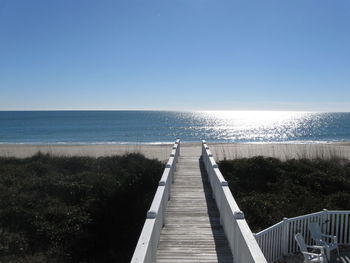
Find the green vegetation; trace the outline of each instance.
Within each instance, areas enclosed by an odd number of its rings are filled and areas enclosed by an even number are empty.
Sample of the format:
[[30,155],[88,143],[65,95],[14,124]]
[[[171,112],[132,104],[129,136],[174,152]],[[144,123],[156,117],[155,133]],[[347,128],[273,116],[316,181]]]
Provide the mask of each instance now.
[[242,211],[244,211],[247,221],[253,232],[256,232],[266,228],[280,221],[285,217],[293,217],[314,212],[320,211],[325,208],[331,210],[350,210],[350,162],[339,159],[326,160],[320,159],[311,160],[307,159],[294,159],[283,161],[273,158],[257,157],[232,160],[224,160],[219,163],[219,167],[225,178],[229,183],[230,188]]
[[0,158],[0,262],[129,262],[135,247],[145,219],[146,212],[149,207],[164,167],[162,163],[156,160],[149,160],[139,154],[98,158],[82,157],[55,157],[48,155],[38,154],[34,157],[25,159],[7,158]]

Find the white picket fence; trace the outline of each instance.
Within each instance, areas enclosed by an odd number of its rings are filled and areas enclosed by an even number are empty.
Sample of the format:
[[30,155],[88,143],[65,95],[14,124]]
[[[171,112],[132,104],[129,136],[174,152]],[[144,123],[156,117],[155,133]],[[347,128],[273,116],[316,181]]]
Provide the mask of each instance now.
[[333,211],[323,210],[323,211],[287,219],[287,218],[280,222],[254,235],[258,243],[268,262],[274,262],[288,255],[296,253],[299,249],[295,241],[294,236],[297,233],[301,233],[303,236],[307,244],[314,244],[311,238],[308,228],[308,224],[311,222],[318,222],[323,233],[337,236],[338,242],[339,244],[348,245],[350,244],[350,211]]
[[208,176],[216,203],[220,214],[220,222],[225,232],[233,257],[233,261],[237,263],[265,263],[267,262],[246,221],[243,213],[239,208],[229,188],[227,183],[221,173],[205,141],[202,142],[202,160]]
[[135,250],[131,262],[134,263],[140,262],[145,263],[151,263],[156,261],[156,254],[160,236],[161,230],[164,224],[165,211],[167,206],[168,201],[170,197],[171,185],[173,181],[173,176],[176,169],[176,164],[178,160],[180,153],[180,139],[177,139],[173,147],[167,164],[160,181],[149,211],[147,212],[147,216],[140,236]]

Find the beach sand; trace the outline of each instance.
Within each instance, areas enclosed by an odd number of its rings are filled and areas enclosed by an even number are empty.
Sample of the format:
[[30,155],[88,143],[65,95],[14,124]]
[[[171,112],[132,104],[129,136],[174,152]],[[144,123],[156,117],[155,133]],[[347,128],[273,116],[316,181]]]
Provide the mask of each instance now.
[[[213,155],[216,160],[231,159],[243,157],[250,157],[260,155],[274,157],[282,159],[301,158],[315,158],[319,157],[324,158],[338,157],[350,159],[350,142],[344,143],[314,144],[281,144],[271,143],[258,144],[226,143],[208,143]],[[145,144],[139,144],[135,145],[127,144],[110,144],[88,145],[41,145],[19,144],[0,144],[0,156],[24,158],[32,156],[38,152],[47,153],[58,156],[90,156],[94,157],[116,155],[121,155],[134,152],[143,154],[148,158],[164,161],[168,160],[172,144],[161,144],[157,145]],[[191,150],[196,151],[195,147],[196,143],[182,143],[180,147],[185,147]]]

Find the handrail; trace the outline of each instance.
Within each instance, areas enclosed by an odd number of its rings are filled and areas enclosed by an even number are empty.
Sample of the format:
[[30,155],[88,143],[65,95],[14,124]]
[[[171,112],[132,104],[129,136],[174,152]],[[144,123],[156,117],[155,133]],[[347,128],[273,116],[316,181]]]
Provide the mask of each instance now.
[[215,200],[220,214],[220,222],[223,227],[226,236],[228,240],[232,255],[233,255],[233,261],[238,263],[242,262],[247,263],[265,263],[267,262],[246,221],[243,213],[239,208],[228,186],[228,184],[221,173],[204,139],[202,142],[202,160],[210,182]]
[[177,139],[175,143],[172,148],[169,159],[167,163],[160,181],[150,208],[147,214],[146,220],[141,233],[132,258],[131,261],[133,263],[151,263],[156,261],[156,251],[158,246],[161,230],[164,224],[165,211],[167,206],[167,203],[170,198],[170,194],[171,186],[173,179],[174,171],[176,171],[176,164],[178,160],[180,153],[180,139]]
[[323,209],[323,211],[291,218],[284,218],[284,220],[254,235],[260,247],[268,261],[269,262],[274,262],[286,256],[297,252],[299,249],[295,241],[294,236],[297,233],[301,233],[305,239],[307,244],[313,244],[308,228],[308,224],[311,222],[319,222],[322,232],[331,235],[337,236],[339,244],[346,245],[350,245],[350,211],[336,211]]

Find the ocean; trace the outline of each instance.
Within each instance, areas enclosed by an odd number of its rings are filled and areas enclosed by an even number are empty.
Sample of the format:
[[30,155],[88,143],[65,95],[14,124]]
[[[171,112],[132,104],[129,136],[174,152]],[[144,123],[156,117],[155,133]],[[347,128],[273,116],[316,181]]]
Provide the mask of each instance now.
[[127,143],[132,144],[151,143],[149,144],[170,143],[178,137],[185,142],[198,142],[202,139],[212,142],[265,143],[271,142],[284,143],[317,143],[350,141],[350,113],[323,113],[276,111],[205,111],[187,112],[165,111],[0,111],[0,143],[31,144],[119,144]]

